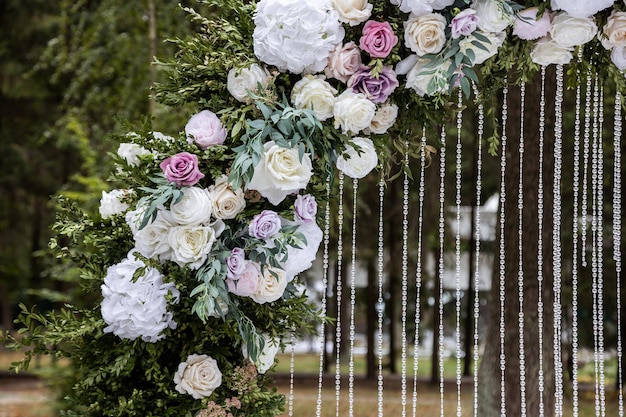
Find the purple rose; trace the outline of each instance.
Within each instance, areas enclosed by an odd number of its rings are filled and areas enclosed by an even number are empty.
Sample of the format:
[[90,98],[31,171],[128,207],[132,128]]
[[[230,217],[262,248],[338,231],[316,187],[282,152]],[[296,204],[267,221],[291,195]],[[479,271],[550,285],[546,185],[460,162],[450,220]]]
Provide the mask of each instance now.
[[294,217],[297,223],[307,223],[314,222],[317,210],[317,204],[314,197],[309,194],[305,195],[298,195],[295,201],[294,206]]
[[190,186],[195,184],[205,176],[199,171],[198,164],[198,157],[195,155],[187,152],[183,152],[169,157],[160,163],[160,167],[163,171],[168,181],[175,183],[180,186]]
[[230,292],[236,295],[244,297],[250,296],[257,291],[261,274],[260,269],[257,263],[248,261],[242,273],[238,275],[237,279],[227,279],[226,282]]
[[222,144],[225,140],[227,133],[220,120],[215,113],[208,110],[204,110],[199,113],[191,117],[185,127],[185,132],[189,143],[195,142],[201,149],[207,149],[209,146]]
[[267,240],[279,232],[281,227],[281,222],[280,218],[276,212],[269,210],[265,210],[254,216],[249,225],[249,232],[252,237],[259,239]]
[[451,31],[451,35],[453,39],[457,39],[461,36],[467,36],[471,34],[476,29],[478,21],[478,17],[475,10],[470,8],[467,8],[456,15],[452,20],[450,24]]
[[362,36],[359,44],[360,48],[374,58],[384,58],[388,56],[393,48],[398,42],[398,38],[394,33],[389,23],[387,22],[378,22],[370,20],[365,23],[362,32]]
[[390,67],[383,67],[381,72],[376,77],[371,74],[371,68],[367,67],[363,67],[349,78],[347,85],[356,93],[362,93],[371,101],[375,103],[381,103],[385,101],[395,89],[399,85],[396,74]]
[[240,248],[234,248],[231,252],[230,256],[226,258],[226,264],[228,269],[227,273],[227,277],[230,279],[237,280],[239,275],[243,273],[243,272],[246,267],[246,263],[244,250]]

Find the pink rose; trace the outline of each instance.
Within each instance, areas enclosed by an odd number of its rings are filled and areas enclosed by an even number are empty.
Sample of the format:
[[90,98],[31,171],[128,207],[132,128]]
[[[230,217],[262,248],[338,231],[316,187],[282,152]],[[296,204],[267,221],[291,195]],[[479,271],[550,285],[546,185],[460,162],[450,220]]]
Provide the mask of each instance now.
[[325,71],[326,78],[334,78],[345,83],[349,78],[353,74],[359,69],[362,63],[361,56],[361,52],[354,42],[350,42],[344,45],[337,45],[334,50],[330,53]]
[[276,212],[269,210],[263,210],[262,212],[254,216],[249,225],[249,232],[252,237],[259,239],[267,240],[277,234],[280,230],[281,226],[281,222],[280,218]]
[[389,23],[387,22],[378,22],[370,20],[366,22],[363,28],[359,46],[373,58],[383,58],[387,57],[398,42],[398,38],[394,33]]
[[544,37],[549,31],[551,27],[551,16],[549,11],[545,10],[541,18],[537,19],[538,7],[532,7],[521,11],[516,15],[513,30],[513,34],[524,40],[535,40]]
[[195,142],[201,149],[207,149],[209,146],[222,144],[225,140],[227,133],[220,120],[215,113],[208,110],[204,110],[199,113],[191,117],[185,127],[185,132],[189,143]]
[[364,67],[349,79],[347,85],[356,93],[362,93],[371,101],[375,103],[381,103],[387,100],[387,99],[399,84],[395,73],[390,67],[383,67],[381,72],[376,76],[372,76],[370,67]]
[[297,223],[307,223],[314,222],[316,217],[317,209],[317,204],[315,199],[312,195],[308,194],[306,195],[298,195],[295,201],[294,206],[294,217]]
[[160,167],[163,171],[168,181],[175,183],[179,186],[192,186],[205,176],[199,171],[198,164],[198,157],[195,155],[187,152],[183,152],[169,157],[160,163]]
[[468,36],[476,29],[478,21],[478,17],[475,10],[470,8],[467,8],[456,15],[452,20],[450,24],[452,38],[455,39],[459,38],[461,36]]
[[259,278],[261,274],[259,265],[255,262],[247,261],[244,271],[235,278],[237,279],[225,279],[230,292],[238,296],[245,297],[249,297],[257,291],[259,284]]

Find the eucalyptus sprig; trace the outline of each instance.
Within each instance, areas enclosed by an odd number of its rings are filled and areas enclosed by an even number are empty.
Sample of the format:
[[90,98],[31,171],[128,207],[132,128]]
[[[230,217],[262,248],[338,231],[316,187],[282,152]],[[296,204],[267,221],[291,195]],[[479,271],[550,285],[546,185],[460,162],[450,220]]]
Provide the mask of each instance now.
[[139,200],[138,207],[145,207],[139,229],[143,228],[156,219],[158,213],[158,209],[169,203],[174,204],[178,203],[184,197],[184,187],[182,188],[177,187],[168,181],[164,175],[157,174],[149,179],[156,185],[156,188],[144,187],[140,187],[139,189],[148,194]]

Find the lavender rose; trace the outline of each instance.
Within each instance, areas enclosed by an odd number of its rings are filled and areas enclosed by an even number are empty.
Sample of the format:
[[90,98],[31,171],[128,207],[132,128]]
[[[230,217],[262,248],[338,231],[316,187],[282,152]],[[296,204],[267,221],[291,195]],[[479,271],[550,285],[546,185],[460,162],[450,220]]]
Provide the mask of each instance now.
[[233,248],[230,255],[226,259],[226,264],[228,269],[227,274],[228,278],[235,280],[239,279],[239,275],[242,274],[246,267],[245,253],[243,249],[239,248]]
[[360,48],[374,58],[386,58],[398,42],[398,37],[394,34],[393,30],[388,22],[378,22],[369,20],[365,23],[360,40]]
[[477,28],[478,18],[474,9],[469,8],[462,11],[455,16],[452,20],[450,24],[451,31],[451,35],[453,39],[457,39],[461,36],[467,36],[471,34]]
[[295,201],[294,206],[294,217],[297,223],[307,223],[314,222],[317,211],[317,204],[315,199],[312,195],[309,194],[305,195],[298,195]]
[[204,174],[199,171],[198,164],[198,157],[185,151],[167,158],[163,161],[159,165],[169,182],[175,183],[179,186],[190,186],[195,184],[204,177]]
[[387,100],[387,99],[399,84],[395,73],[390,67],[383,67],[381,72],[377,76],[373,76],[369,67],[363,67],[352,76],[348,81],[347,85],[356,93],[362,93],[370,100],[375,103],[381,103]]
[[267,240],[277,234],[280,230],[281,226],[281,222],[280,218],[276,212],[269,210],[263,210],[262,212],[254,216],[249,225],[249,232],[252,237],[259,239]]

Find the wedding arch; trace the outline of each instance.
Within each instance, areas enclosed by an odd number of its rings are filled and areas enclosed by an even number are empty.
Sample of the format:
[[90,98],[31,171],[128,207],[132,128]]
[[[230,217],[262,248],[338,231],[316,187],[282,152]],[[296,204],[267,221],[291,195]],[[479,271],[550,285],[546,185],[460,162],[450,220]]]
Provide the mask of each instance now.
[[[361,333],[365,335],[369,375],[375,378],[377,414],[382,417],[390,380],[399,388],[402,415],[422,415],[420,367],[432,364],[431,377],[439,385],[435,415],[445,415],[452,403],[457,416],[578,416],[581,391],[592,392],[595,416],[624,415],[622,390],[621,157],[626,58],[626,5],[623,1],[395,0],[201,0],[197,9],[185,9],[199,29],[194,37],[175,40],[180,52],[173,62],[157,62],[169,69],[170,82],[155,87],[156,98],[171,107],[192,104],[196,109],[186,125],[155,133],[147,121],[120,137],[110,191],[103,191],[99,212],[93,217],[62,196],[51,249],[80,268],[84,292],[95,300],[91,309],[73,307],[45,316],[23,307],[24,336],[16,345],[31,348],[22,368],[33,354],[53,354],[72,358],[72,387],[66,394],[66,415],[255,416],[293,415],[296,345],[311,334],[320,363],[316,371],[317,400],[309,415],[359,415],[355,392]],[[272,390],[271,373],[280,350],[291,353],[289,398]],[[332,402],[322,395],[328,387],[336,392]],[[584,362],[593,365],[582,379]]]

